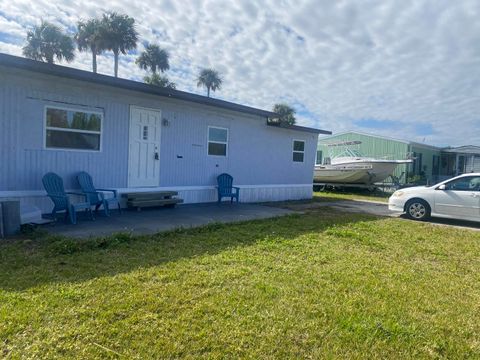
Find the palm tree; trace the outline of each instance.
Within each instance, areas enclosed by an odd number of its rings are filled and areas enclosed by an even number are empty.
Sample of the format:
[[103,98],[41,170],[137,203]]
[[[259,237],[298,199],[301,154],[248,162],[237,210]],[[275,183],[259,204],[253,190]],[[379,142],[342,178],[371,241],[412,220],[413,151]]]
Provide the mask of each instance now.
[[78,29],[75,38],[79,51],[91,51],[92,55],[92,64],[93,72],[96,73],[97,71],[97,55],[101,53],[104,49],[103,45],[104,41],[101,26],[101,21],[97,19],[92,19],[85,21],[80,21],[76,24]]
[[46,21],[42,21],[40,25],[27,32],[27,43],[23,48],[23,54],[27,57],[39,61],[47,62],[53,64],[55,59],[59,61],[64,60],[68,62],[72,62],[75,56],[74,51],[75,49],[73,39],[69,36],[62,32],[60,28]]
[[156,73],[152,73],[152,75],[144,77],[144,82],[147,84],[153,85],[170,89],[176,89],[176,85],[175,83],[170,81],[166,76],[162,76],[155,72]]
[[273,108],[273,112],[278,114],[279,116],[278,120],[276,122],[280,123],[281,124],[294,125],[296,121],[295,115],[295,111],[292,107],[287,104],[283,103],[276,103]]
[[129,51],[136,48],[138,39],[138,33],[135,28],[135,20],[127,15],[119,14],[115,12],[111,12],[103,14],[101,30],[103,42],[105,49],[113,51],[114,55],[114,71],[115,77],[118,77],[118,59],[120,53],[125,54]]
[[169,69],[169,55],[167,51],[154,44],[148,44],[145,49],[136,60],[136,64],[142,69],[146,70],[150,70],[154,75],[159,69],[162,73]]
[[207,95],[209,98],[210,94],[210,90],[215,91],[221,89],[221,86],[223,81],[220,75],[216,70],[212,69],[202,69],[198,77],[197,82],[197,87],[201,87],[202,86],[206,88],[207,90]]

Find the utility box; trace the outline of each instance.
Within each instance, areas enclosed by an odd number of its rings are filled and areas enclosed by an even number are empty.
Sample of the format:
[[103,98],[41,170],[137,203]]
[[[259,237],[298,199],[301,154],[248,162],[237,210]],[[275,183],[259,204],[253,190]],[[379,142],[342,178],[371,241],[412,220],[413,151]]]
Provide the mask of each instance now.
[[20,214],[20,200],[6,200],[4,201],[0,201],[0,237],[5,238],[5,237],[17,234],[20,230],[21,221]]

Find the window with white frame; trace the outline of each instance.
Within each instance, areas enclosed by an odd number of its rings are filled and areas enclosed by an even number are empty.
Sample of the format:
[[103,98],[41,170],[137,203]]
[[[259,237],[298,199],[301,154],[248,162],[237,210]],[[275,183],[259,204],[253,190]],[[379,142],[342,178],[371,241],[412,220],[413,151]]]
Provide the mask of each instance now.
[[293,143],[293,161],[296,162],[304,162],[305,142],[306,141],[300,140],[294,140]]
[[208,129],[208,155],[219,156],[227,156],[228,138],[228,129],[224,128],[209,126]]
[[47,106],[45,110],[45,124],[46,128],[45,135],[45,147],[52,149],[87,150],[92,151],[100,151],[101,145],[101,137],[103,114],[98,112],[76,110]]

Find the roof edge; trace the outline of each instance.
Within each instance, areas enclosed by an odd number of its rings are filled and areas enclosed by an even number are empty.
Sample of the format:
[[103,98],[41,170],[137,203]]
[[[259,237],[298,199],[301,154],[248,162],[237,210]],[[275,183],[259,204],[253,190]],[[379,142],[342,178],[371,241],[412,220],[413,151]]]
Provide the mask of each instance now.
[[275,118],[279,115],[273,112],[260,109],[223,100],[210,98],[205,96],[178,90],[168,89],[143,83],[137,81],[100,74],[55,64],[50,64],[4,53],[0,53],[0,65],[30,71],[82,81],[90,82],[102,85],[109,86],[171,98],[226,109],[233,111],[270,118]]
[[395,138],[386,136],[368,133],[367,132],[355,131],[351,130],[353,131],[345,131],[337,133],[336,133],[332,136],[339,136],[347,134],[356,134],[360,135],[373,137],[383,139],[390,140],[407,144],[410,144],[410,142],[405,140]]
[[278,123],[280,124],[274,123],[267,123],[268,127],[269,126],[291,130],[300,131],[319,134],[324,134],[331,135],[332,133],[331,131],[323,130],[315,128],[308,127],[297,125],[292,125],[284,124]]
[[360,131],[356,131],[350,130],[352,131],[345,131],[334,134],[333,136],[339,136],[347,134],[356,134],[366,136],[368,136],[381,139],[394,141],[406,144],[407,145],[411,145],[415,146],[424,147],[437,150],[441,150],[441,147],[436,146],[418,142],[412,141],[386,136],[374,134]]

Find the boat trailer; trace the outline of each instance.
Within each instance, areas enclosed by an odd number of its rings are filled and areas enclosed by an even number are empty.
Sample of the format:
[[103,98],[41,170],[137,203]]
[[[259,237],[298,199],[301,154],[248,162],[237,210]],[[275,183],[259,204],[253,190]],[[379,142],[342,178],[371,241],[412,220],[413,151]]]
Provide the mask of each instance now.
[[393,192],[403,187],[401,183],[401,179],[405,176],[405,171],[399,176],[390,175],[391,182],[376,183],[372,182],[362,184],[358,183],[339,183],[317,182],[313,181],[313,189],[317,191],[337,190],[343,190],[348,188],[365,189],[371,192],[381,188],[385,191],[389,191]]

